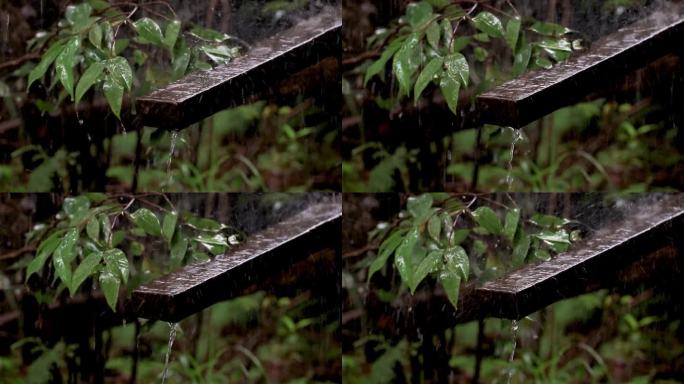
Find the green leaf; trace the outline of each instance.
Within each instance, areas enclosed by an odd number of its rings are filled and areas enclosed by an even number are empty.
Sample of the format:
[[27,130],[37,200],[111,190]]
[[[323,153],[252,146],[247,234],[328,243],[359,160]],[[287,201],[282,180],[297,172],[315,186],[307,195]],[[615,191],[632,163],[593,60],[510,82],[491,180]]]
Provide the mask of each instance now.
[[524,44],[522,48],[515,54],[513,70],[513,76],[517,77],[524,73],[528,68],[532,53],[532,47],[528,44]]
[[516,266],[522,265],[525,261],[531,244],[531,240],[529,236],[521,229],[515,239],[512,257],[513,263]]
[[470,233],[470,229],[461,229],[454,231],[453,234],[452,233],[449,244],[453,246],[460,244],[467,238]]
[[448,299],[454,308],[457,309],[461,278],[457,272],[448,269],[444,269],[439,273],[438,280],[443,287],[447,295]]
[[571,244],[570,240],[569,235],[565,230],[560,230],[555,232],[549,231],[543,231],[539,233],[531,235],[537,238],[548,243],[560,243]]
[[125,254],[122,250],[115,248],[108,250],[104,252],[104,259],[110,271],[116,275],[119,279],[125,283],[128,281],[129,273],[129,264]]
[[[111,230],[111,224],[108,215],[104,214],[99,214],[98,217],[100,224],[101,229],[104,236],[103,238],[103,242],[105,243],[109,241],[112,235]],[[111,244],[108,245],[112,246]]]
[[496,235],[501,234],[503,228],[502,227],[499,219],[495,212],[491,208],[484,206],[482,206],[473,211],[472,215],[474,219],[478,224],[484,228],[490,233]]
[[420,96],[429,83],[434,80],[437,74],[441,72],[444,61],[442,58],[438,57],[431,60],[425,67],[418,77],[415,84],[414,93],[414,100],[416,104]]
[[27,268],[26,275],[26,281],[33,274],[37,272],[42,269],[48,257],[53,253],[60,243],[61,239],[61,232],[55,232],[39,244],[36,252],[37,256],[30,262]]
[[448,77],[454,80],[460,81],[463,86],[466,87],[469,81],[469,66],[467,61],[465,57],[460,53],[455,53],[445,57],[444,64],[446,68],[446,73]]
[[214,245],[224,246],[228,246],[226,237],[222,234],[217,234],[212,235],[208,234],[199,234],[194,240],[203,244]]
[[421,262],[416,269],[415,274],[410,285],[409,286],[411,294],[413,294],[417,287],[428,274],[436,270],[438,266],[442,265],[442,259],[443,251],[439,250],[430,252]]
[[401,243],[402,242],[404,233],[402,231],[396,230],[391,235],[386,238],[380,246],[378,251],[378,255],[375,259],[371,264],[368,271],[368,276],[367,280],[370,281],[371,277],[385,265],[388,259]]
[[172,212],[167,214],[166,214],[163,220],[162,229],[161,233],[163,237],[169,244],[173,238],[173,236],[178,218],[178,212]]
[[72,26],[86,23],[90,17],[92,11],[92,7],[87,3],[83,3],[76,6],[73,5],[67,6],[65,13],[65,17]]
[[536,65],[541,68],[546,69],[551,69],[553,67],[553,63],[549,60],[547,58],[543,57],[540,56],[535,59],[535,65]]
[[397,249],[395,253],[395,258],[394,262],[402,280],[405,283],[410,287],[412,287],[414,262],[413,261],[413,254],[419,239],[419,232],[418,228],[414,228],[405,236],[401,244]]
[[225,228],[225,226],[215,220],[207,218],[201,218],[193,216],[184,216],[187,225],[191,228],[202,231],[215,232],[219,231]]
[[173,50],[179,34],[181,27],[181,22],[178,20],[174,20],[167,24],[165,33],[163,41],[164,46],[166,46],[169,50]]
[[71,283],[71,276],[72,274],[70,264],[76,255],[75,249],[75,245],[78,240],[79,234],[78,230],[76,228],[72,228],[63,237],[59,245],[55,250],[53,256],[53,263],[57,275],[64,283],[68,288]]
[[419,48],[418,50],[419,40],[418,35],[414,33],[404,42],[401,48],[394,56],[393,67],[393,72],[400,86],[400,94],[408,94],[411,88],[411,81],[414,74],[417,70],[419,65],[420,53]]
[[505,39],[509,47],[515,52],[521,27],[521,20],[517,17],[509,20],[506,27]]
[[119,84],[125,85],[126,89],[131,90],[133,83],[133,72],[127,60],[123,57],[115,57],[115,58],[108,60],[106,65],[108,71],[112,77],[116,79],[120,79]]
[[458,273],[460,276],[460,278],[467,281],[469,274],[469,259],[466,252],[462,247],[457,245],[449,248],[444,252],[444,260],[446,269],[450,271]]
[[75,270],[70,287],[69,285],[70,294],[73,295],[87,278],[92,275],[96,268],[99,264],[102,259],[102,252],[93,252],[88,255]]
[[534,44],[538,46],[549,50],[558,51],[571,52],[573,51],[571,42],[565,39],[545,39],[541,41]]
[[475,27],[479,30],[486,33],[490,36],[496,38],[502,38],[504,35],[504,31],[503,26],[501,22],[498,17],[487,11],[483,11],[473,18],[472,17],[472,21]]
[[65,198],[62,207],[64,211],[70,219],[78,218],[84,215],[90,207],[90,200],[85,196],[78,196],[76,197],[71,197]]
[[64,44],[57,42],[52,44],[48,50],[44,53],[40,62],[29,74],[27,89],[37,80],[43,77],[47,71],[50,65],[54,62],[57,57],[61,53],[64,48]]
[[442,220],[438,215],[433,215],[428,222],[428,232],[430,235],[435,241],[439,243],[440,239]]
[[440,88],[445,99],[446,99],[448,106],[452,113],[457,114],[457,110],[459,94],[460,90],[460,82],[446,76],[442,76],[440,83]]
[[572,30],[558,24],[543,22],[535,22],[530,28],[532,31],[542,35],[553,37],[559,37],[571,32]]
[[463,36],[456,38],[453,43],[452,52],[459,52],[466,48],[470,43],[472,39],[470,36]]
[[80,40],[78,37],[74,37],[69,40],[55,61],[55,68],[57,76],[65,89],[66,89],[72,100],[74,100],[74,68],[76,65],[76,55],[80,47]]
[[100,226],[100,222],[98,218],[96,217],[91,217],[88,221],[86,228],[87,235],[95,242],[99,242]]
[[511,242],[514,240],[520,217],[520,210],[517,208],[507,210],[504,223],[503,236]]
[[419,2],[417,3],[411,3],[407,6],[406,13],[406,17],[408,22],[414,29],[421,26],[430,19],[433,13],[432,7],[429,3],[425,2]]
[[407,203],[407,208],[411,215],[418,220],[425,220],[430,213],[433,202],[433,197],[429,194],[426,193],[416,197],[416,196],[409,197]]
[[95,24],[89,31],[88,37],[91,44],[99,49],[103,48],[102,47],[103,33],[102,27],[98,24]]
[[427,40],[430,45],[434,50],[439,50],[440,46],[441,31],[439,23],[436,21],[432,21],[427,28],[426,33]]
[[76,90],[76,96],[75,103],[78,103],[89,89],[97,82],[104,69],[104,64],[101,62],[95,62],[88,67],[79,81]]
[[119,293],[120,281],[118,276],[117,276],[109,270],[105,269],[100,273],[99,280],[101,288],[105,296],[107,302],[111,309],[116,313],[116,306],[118,298]]
[[395,41],[388,46],[383,52],[380,58],[371,64],[366,71],[364,79],[364,86],[375,76],[380,74],[384,74],[385,69],[387,63],[401,47],[401,45],[399,42]]
[[134,23],[134,27],[140,36],[146,41],[160,46],[163,45],[164,36],[163,35],[160,26],[153,20],[149,18],[145,17],[140,19]]
[[188,245],[188,241],[186,237],[181,233],[176,231],[176,236],[174,236],[173,243],[171,247],[171,261],[172,265],[177,266],[181,265],[185,257],[187,251]]
[[124,86],[110,77],[111,76],[107,76],[104,83],[103,87],[103,91],[112,111],[119,120],[121,119],[120,115],[124,92]]
[[154,213],[149,210],[145,208],[141,208],[129,216],[136,225],[144,230],[148,234],[152,235],[157,236],[161,235],[161,227],[159,221],[157,217]]
[[483,62],[487,59],[488,53],[484,48],[477,46],[474,50],[474,55],[477,61]]

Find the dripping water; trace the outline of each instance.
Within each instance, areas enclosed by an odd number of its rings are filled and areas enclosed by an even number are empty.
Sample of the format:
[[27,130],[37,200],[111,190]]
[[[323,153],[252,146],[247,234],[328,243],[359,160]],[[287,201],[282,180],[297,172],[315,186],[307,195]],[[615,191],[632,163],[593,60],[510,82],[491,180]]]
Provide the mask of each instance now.
[[175,340],[177,331],[176,330],[177,323],[169,323],[170,329],[167,351],[165,357],[165,361],[163,370],[162,375],[162,384],[164,384],[167,377],[167,372],[171,353],[173,344]]
[[513,320],[511,324],[512,346],[511,353],[508,360],[509,364],[509,367],[507,379],[507,383],[510,384],[515,370],[513,365],[515,357],[515,354],[517,346],[517,341],[519,326],[518,320]]
[[505,180],[507,188],[507,191],[511,191],[513,183],[513,178],[512,174],[513,166],[513,161],[515,153],[515,148],[518,142],[520,142],[524,137],[520,129],[516,129],[509,127],[513,135],[513,139],[510,146],[510,157],[507,166],[507,174]]

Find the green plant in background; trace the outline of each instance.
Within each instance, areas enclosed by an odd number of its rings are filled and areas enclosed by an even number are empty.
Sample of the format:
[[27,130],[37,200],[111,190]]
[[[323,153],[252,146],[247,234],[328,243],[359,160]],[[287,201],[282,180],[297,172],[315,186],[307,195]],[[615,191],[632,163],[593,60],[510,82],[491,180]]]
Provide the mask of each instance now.
[[557,253],[565,252],[580,236],[580,232],[567,227],[572,221],[554,216],[535,213],[525,218],[519,208],[498,203],[481,196],[472,195],[467,203],[459,196],[450,196],[446,194],[424,194],[408,198],[406,211],[400,213],[398,222],[390,229],[382,232],[385,236],[379,247],[377,256],[369,266],[368,277],[369,282],[374,274],[384,268],[393,255],[393,265],[412,294],[426,277],[431,276],[442,286],[452,305],[457,308],[460,286],[473,275],[479,278],[490,276],[492,272],[487,270],[497,265],[519,266],[531,259],[547,260]]
[[[188,261],[206,261],[213,255],[223,254],[227,249],[241,241],[243,234],[232,228],[208,218],[200,218],[188,212],[179,212],[164,195],[160,195],[166,203],[166,208],[148,200],[148,195],[126,196],[124,202],[117,198],[99,194],[88,194],[82,196],[66,198],[61,211],[48,223],[36,225],[33,231],[27,234],[27,242],[39,242],[35,256],[27,266],[26,275],[27,282],[35,273],[42,273],[43,277],[53,276],[59,283],[56,287],[56,296],[66,288],[72,297],[89,278],[97,279],[109,306],[115,311],[121,284],[128,285],[131,272],[137,270],[131,267],[131,258],[143,255],[146,242],[156,240],[166,247],[170,256],[165,266],[177,267]],[[145,277],[140,275],[131,284],[136,285]],[[145,261],[144,269],[149,271],[151,262]],[[143,205],[133,211],[134,204]]]
[[166,57],[172,66],[171,79],[180,77],[191,71],[211,68],[209,61],[219,64],[228,62],[239,54],[239,46],[232,44],[233,37],[218,32],[194,26],[187,34],[182,32],[186,27],[176,18],[172,8],[167,7],[173,18],[163,17],[163,21],[137,15],[147,9],[148,5],[131,3],[113,5],[101,0],[90,0],[78,5],[71,5],[66,8],[65,17],[52,32],[40,32],[29,43],[29,48],[43,52],[40,61],[28,75],[28,89],[35,82],[52,73],[49,89],[53,89],[59,83],[58,104],[68,96],[77,104],[92,87],[104,95],[112,111],[119,119],[125,92],[131,92],[142,84],[135,84],[134,67],[142,67],[150,56]]
[[[469,10],[448,0],[426,0],[409,3],[406,13],[394,28],[378,30],[368,41],[369,48],[382,49],[382,56],[366,68],[364,81],[366,85],[375,75],[384,80],[386,64],[392,62],[392,75],[397,80],[399,97],[412,95],[416,103],[430,83],[438,85],[452,112],[456,114],[460,90],[473,85],[479,93],[498,81],[521,75],[529,68],[551,68],[554,62],[565,61],[574,50],[582,49],[582,40],[570,38],[571,30],[556,24],[536,21],[528,22],[521,19],[516,9],[511,6],[512,14],[475,2]],[[488,47],[503,43],[508,46],[513,60],[512,66],[507,72],[503,66],[494,67],[485,63],[488,59]],[[497,57],[497,62],[502,63],[502,59]]]

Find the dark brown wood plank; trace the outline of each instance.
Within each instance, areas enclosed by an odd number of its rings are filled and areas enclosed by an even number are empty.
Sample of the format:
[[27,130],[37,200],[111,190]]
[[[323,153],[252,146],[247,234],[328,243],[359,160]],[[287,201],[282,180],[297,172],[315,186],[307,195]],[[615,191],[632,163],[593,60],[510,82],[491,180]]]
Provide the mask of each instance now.
[[[325,249],[332,249],[338,252],[341,227],[342,208],[340,203],[318,203],[311,205],[302,211],[249,237],[244,243],[205,263],[192,264],[158,279],[135,290],[127,306],[127,312],[139,317],[176,322],[217,302],[237,296],[253,285],[269,280],[274,275],[292,274],[294,279],[306,282],[312,280],[311,274],[297,274],[298,268],[293,268],[296,264]],[[337,279],[336,271],[331,271],[332,275],[327,279]]]
[[478,108],[482,111],[481,122],[504,126],[521,127],[559,108],[579,101],[594,90],[607,84],[669,53],[678,52],[680,43],[684,37],[684,4],[667,4],[649,16],[595,42],[587,52],[557,65],[551,69],[534,71],[503,84],[479,96],[477,100]]
[[256,98],[270,96],[281,82],[328,57],[341,57],[341,29],[342,23],[339,9],[332,7],[326,7],[317,15],[301,22],[295,26],[272,37],[259,42],[242,56],[237,58],[231,62],[208,71],[198,71],[183,78],[136,101],[137,109],[143,118],[144,125],[169,129],[181,129],[224,109],[244,104]]

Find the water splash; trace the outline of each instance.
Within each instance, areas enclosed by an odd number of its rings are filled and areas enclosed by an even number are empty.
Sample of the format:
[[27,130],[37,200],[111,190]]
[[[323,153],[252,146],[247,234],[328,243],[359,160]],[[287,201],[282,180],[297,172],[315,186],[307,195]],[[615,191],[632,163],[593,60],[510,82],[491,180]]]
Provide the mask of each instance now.
[[169,157],[167,163],[167,175],[171,174],[170,173],[171,165],[175,150],[178,138],[179,132],[180,131],[173,130],[175,131],[171,131],[171,135],[170,150]]
[[507,173],[505,181],[507,187],[507,191],[510,192],[512,188],[513,182],[512,170],[513,168],[513,161],[515,153],[515,148],[518,142],[522,141],[524,139],[524,135],[520,129],[515,129],[511,127],[507,127],[512,131],[513,137],[510,147],[510,157],[507,166]]
[[175,340],[177,332],[177,323],[169,323],[170,329],[167,351],[165,357],[165,361],[163,370],[162,375],[162,384],[164,384],[167,377],[168,369],[169,362],[173,344]]
[[509,367],[507,379],[507,383],[510,384],[512,380],[515,369],[513,363],[515,358],[515,354],[517,347],[517,340],[518,336],[519,324],[517,320],[513,320],[511,324],[512,344],[512,348],[511,353],[508,360],[509,363]]

